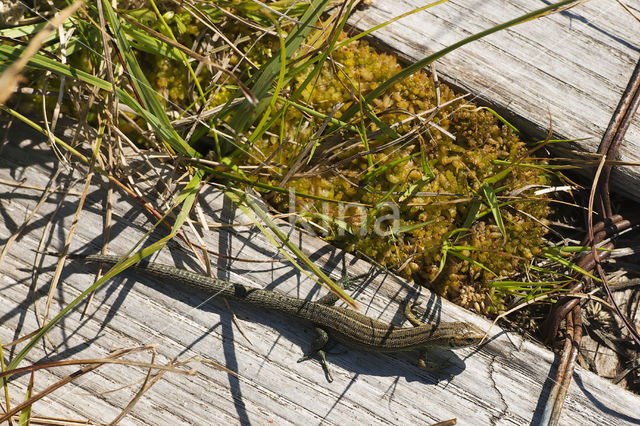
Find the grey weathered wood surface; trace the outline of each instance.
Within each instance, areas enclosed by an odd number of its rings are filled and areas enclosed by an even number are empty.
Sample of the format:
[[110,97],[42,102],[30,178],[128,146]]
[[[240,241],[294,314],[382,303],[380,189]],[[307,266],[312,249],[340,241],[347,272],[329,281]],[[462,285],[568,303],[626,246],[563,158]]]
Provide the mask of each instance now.
[[[558,137],[585,140],[568,144],[573,149],[594,153],[640,55],[640,24],[614,0],[593,0],[565,12],[522,24],[470,43],[448,54],[436,62],[439,78],[472,95],[469,99],[492,105],[524,132],[544,140],[549,128],[549,111],[552,115],[554,132]],[[373,39],[386,46],[406,61],[413,62],[467,37],[544,6],[552,2],[521,0],[453,0],[402,19],[372,34]],[[374,0],[372,5],[355,13],[349,21],[358,30],[365,30],[428,3],[408,0],[390,1]],[[621,192],[640,201],[640,175],[638,166],[619,167],[613,185]],[[619,160],[638,163],[640,159],[640,117],[636,117],[628,132],[620,150]],[[622,0],[640,16],[640,2]]]
[[[480,348],[438,353],[439,358],[452,361],[452,377],[438,382],[433,374],[417,369],[413,354],[387,355],[348,350],[329,357],[335,380],[329,384],[317,362],[295,363],[312,339],[312,327],[267,311],[231,304],[251,344],[239,332],[222,300],[128,272],[99,289],[85,317],[80,306],[65,317],[31,353],[21,366],[37,362],[105,357],[114,348],[157,344],[157,363],[163,364],[175,357],[183,361],[195,355],[218,362],[239,373],[237,377],[201,363],[194,377],[169,373],[143,395],[122,424],[232,424],[236,423],[317,424],[427,424],[457,417],[460,424],[525,424],[539,419],[542,402],[549,387],[554,354],[537,344],[494,327],[490,341]],[[70,182],[72,193],[64,197],[56,192],[44,203],[0,265],[0,337],[5,344],[37,329],[36,310],[42,315],[56,259],[50,256],[36,262],[35,252],[42,238],[46,250],[59,250],[67,236],[82,187],[64,172],[58,183]],[[218,191],[205,187],[199,201],[209,222],[237,225],[204,232],[202,238],[211,250],[245,259],[264,260],[262,264],[213,257],[216,276],[304,297],[316,297],[325,293],[286,262],[274,261],[275,249]],[[35,138],[21,126],[13,126],[0,156],[0,215],[0,244],[4,245],[34,207],[50,177],[61,165],[40,136]],[[135,395],[146,371],[135,366],[111,365],[79,378],[34,405],[33,414],[104,422],[114,419]],[[640,420],[640,398],[578,367],[562,415],[563,424],[637,424]],[[356,295],[363,313],[385,321],[402,322],[398,304],[410,291],[412,286],[388,274],[374,276]],[[103,240],[105,180],[95,176],[71,248],[72,252],[98,253]],[[113,201],[113,226],[109,245],[111,253],[124,253],[152,226],[140,207],[116,191]],[[94,279],[94,268],[70,260],[63,271],[61,282],[55,291],[50,318],[80,294]],[[342,253],[319,240],[282,225],[315,261],[338,277]],[[488,330],[489,322],[425,292],[420,296],[432,320],[467,320]],[[154,260],[196,270],[199,266],[173,242]],[[78,367],[61,367],[38,371],[35,376],[35,393],[74,371]],[[13,407],[23,399],[29,375],[20,376],[9,384]],[[368,271],[370,265],[347,256],[350,275]],[[18,349],[6,347],[4,354],[9,362]],[[87,170],[79,165],[72,176],[83,177]],[[158,198],[151,189],[145,195],[156,203]],[[161,168],[161,175],[171,174],[171,165]],[[131,357],[148,363],[149,354]]]

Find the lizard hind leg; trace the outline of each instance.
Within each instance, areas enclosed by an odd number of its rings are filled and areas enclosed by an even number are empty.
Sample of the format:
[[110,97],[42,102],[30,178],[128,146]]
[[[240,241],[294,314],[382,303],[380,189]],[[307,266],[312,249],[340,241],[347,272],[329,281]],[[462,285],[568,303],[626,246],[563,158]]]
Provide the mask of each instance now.
[[330,383],[333,381],[333,377],[329,368],[326,361],[326,352],[324,349],[329,341],[329,337],[326,331],[319,327],[315,327],[316,336],[309,349],[309,353],[298,360],[298,362],[301,362],[311,358],[317,355],[324,371]]
[[406,301],[404,305],[404,313],[405,317],[413,326],[418,327],[423,325],[424,323],[417,318],[415,314],[415,307],[420,305],[420,303],[416,303],[408,301]]
[[329,293],[316,300],[316,304],[317,303],[328,306],[333,306],[339,300],[338,296],[332,293]]
[[[340,298],[335,294],[330,292],[317,300],[316,303],[322,304],[328,306],[333,306]],[[349,290],[352,286],[351,282],[355,279],[361,278],[359,276],[352,278],[345,274],[341,279],[336,281],[336,284],[341,288],[345,290]]]

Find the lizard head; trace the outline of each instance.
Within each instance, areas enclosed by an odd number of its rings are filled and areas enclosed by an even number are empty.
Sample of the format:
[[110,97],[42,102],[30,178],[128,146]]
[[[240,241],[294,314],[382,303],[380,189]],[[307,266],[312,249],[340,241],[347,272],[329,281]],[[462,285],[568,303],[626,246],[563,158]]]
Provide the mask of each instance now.
[[449,338],[449,346],[452,348],[460,348],[479,345],[485,336],[485,332],[473,324],[466,322],[456,322],[452,323],[452,332]]

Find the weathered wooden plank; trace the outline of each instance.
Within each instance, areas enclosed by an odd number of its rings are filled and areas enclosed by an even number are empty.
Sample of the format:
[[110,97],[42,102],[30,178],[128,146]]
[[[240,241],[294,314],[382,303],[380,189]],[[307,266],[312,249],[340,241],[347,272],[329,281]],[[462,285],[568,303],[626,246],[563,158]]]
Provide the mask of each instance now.
[[[590,1],[568,11],[525,23],[491,35],[455,50],[435,63],[441,79],[472,95],[469,99],[494,106],[522,130],[532,136],[544,140],[549,128],[549,112],[553,120],[553,130],[558,138],[587,139],[562,146],[591,153],[596,152],[601,138],[640,55],[640,24],[615,1]],[[413,62],[469,36],[549,4],[524,0],[492,0],[470,1],[452,0],[402,19],[373,33],[374,40],[386,46],[406,61]],[[359,30],[365,30],[422,5],[409,0],[389,2],[375,0],[372,5],[355,13],[349,22]],[[625,195],[640,199],[640,183],[638,167],[624,166],[615,175],[615,186]],[[640,162],[640,120],[636,118],[630,127],[621,147],[619,159],[628,162]],[[638,2],[626,2],[637,8]]]
[[[456,417],[461,424],[519,424],[533,422],[540,414],[539,401],[548,386],[553,354],[536,344],[495,328],[488,343],[479,348],[437,354],[452,363],[451,378],[438,382],[434,375],[415,368],[413,354],[373,354],[350,350],[331,356],[330,363],[336,381],[329,383],[316,362],[295,363],[314,336],[311,327],[280,315],[232,304],[249,341],[239,333],[226,306],[214,297],[130,273],[119,277],[99,290],[86,316],[77,308],[51,331],[46,348],[38,344],[22,365],[49,360],[102,358],[115,348],[157,344],[157,362],[163,364],[176,357],[182,361],[196,355],[222,364],[239,373],[237,377],[202,363],[195,377],[169,373],[146,392],[123,424],[230,423],[425,424]],[[59,250],[67,234],[79,196],[69,195],[63,200],[57,194],[49,198],[0,266],[0,336],[3,344],[37,329],[34,302],[41,316],[56,258],[46,257],[36,265],[40,273],[37,283],[32,284],[31,273],[39,240],[44,237],[46,250]],[[274,261],[277,251],[214,189],[206,188],[199,199],[209,222],[237,224],[233,227],[206,232],[202,237],[211,250],[244,259],[264,259],[264,264],[214,258],[217,276],[304,297],[317,297],[324,292],[286,262]],[[33,414],[58,415],[101,422],[110,422],[135,395],[146,372],[137,367],[115,365],[103,367],[35,404]],[[3,245],[35,205],[40,195],[39,190],[9,186],[10,181],[43,187],[59,163],[40,138],[25,139],[25,128],[14,129],[0,159],[1,222],[0,239]],[[640,398],[578,368],[563,414],[565,424],[630,424],[640,422]],[[363,313],[382,320],[401,322],[399,304],[411,290],[411,286],[392,275],[380,274],[371,279],[356,295]],[[139,240],[151,224],[140,208],[118,193],[114,197],[110,252],[123,253]],[[95,177],[71,251],[98,252],[103,240],[104,179]],[[94,269],[77,262],[68,262],[53,301],[51,318],[93,282]],[[344,253],[294,229],[286,230],[318,264],[340,277],[339,262]],[[431,319],[472,321],[487,330],[489,322],[423,291]],[[199,266],[173,242],[155,260],[197,270]],[[36,392],[75,370],[74,366],[39,371],[36,375]],[[13,405],[22,399],[28,378],[27,374],[10,383]],[[350,275],[367,272],[371,266],[347,256]],[[149,354],[137,354],[132,359],[148,362]],[[170,165],[161,168],[161,175],[170,174]],[[4,350],[9,361],[17,353]],[[74,176],[87,172],[80,165]],[[79,192],[82,185],[74,182],[73,189]]]

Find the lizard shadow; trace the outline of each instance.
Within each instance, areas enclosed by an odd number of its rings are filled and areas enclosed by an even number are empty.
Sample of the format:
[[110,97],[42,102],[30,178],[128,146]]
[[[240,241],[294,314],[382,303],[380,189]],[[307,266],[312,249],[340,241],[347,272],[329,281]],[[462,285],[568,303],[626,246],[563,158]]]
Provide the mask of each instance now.
[[[412,351],[393,353],[368,352],[352,348],[330,340],[328,355],[329,368],[335,371],[337,366],[348,374],[396,377],[402,377],[411,382],[415,381],[427,384],[437,384],[444,378],[451,378],[464,370],[464,361],[451,351],[435,349],[429,353],[439,360],[444,359],[447,365],[443,370],[432,372],[420,370],[414,363],[418,352]],[[208,332],[234,330],[230,325],[233,320],[232,315],[221,300],[206,301],[200,291],[188,288],[184,288],[177,291],[173,283],[151,278],[141,279],[135,271],[124,273],[113,279],[98,291],[110,301],[97,296],[96,303],[114,306],[122,306],[134,286],[164,293],[171,298],[206,312],[213,312],[219,315],[219,321],[209,327]],[[273,334],[272,346],[276,345],[278,340],[283,339],[292,343],[298,347],[300,356],[306,353],[314,338],[313,324],[305,321],[292,322],[290,318],[282,314],[231,301],[231,305],[235,315],[243,322],[248,321],[268,326],[272,331],[267,336]],[[111,322],[119,309],[109,309],[94,337],[90,338],[74,349],[70,347],[44,359],[51,361],[66,359],[83,350],[99,337],[100,332]],[[237,343],[235,336],[221,335],[221,342],[224,349],[225,359],[231,359],[236,350]],[[60,278],[66,282],[72,274],[85,272],[88,266],[73,262],[73,267],[65,270]],[[188,343],[179,356],[190,350],[199,352],[198,343],[206,338],[204,334]],[[323,370],[317,359],[313,358],[303,362],[310,368]],[[46,298],[47,293],[42,290],[32,295],[36,300]],[[226,366],[235,371],[241,370],[241,364]],[[83,323],[90,320],[97,310],[85,317]],[[74,330],[68,330],[69,334],[64,341],[69,342]],[[52,272],[54,267],[41,269],[43,273]],[[297,359],[285,360],[288,364],[296,364]],[[269,360],[269,352],[264,356]],[[241,335],[237,339],[244,339]]]
[[[235,371],[241,370],[242,366],[234,355],[237,350],[236,344],[247,345],[245,338],[237,332],[237,327],[233,326],[233,315],[244,325],[251,323],[256,323],[267,326],[262,336],[271,346],[263,355],[268,361],[280,340],[288,341],[298,347],[300,357],[307,353],[315,336],[313,324],[304,320],[292,321],[290,317],[275,311],[270,311],[233,300],[229,301],[233,314],[227,308],[220,298],[215,298],[196,289],[185,287],[176,288],[176,283],[148,276],[136,271],[125,271],[101,289],[109,300],[104,300],[97,303],[106,303],[114,308],[108,310],[100,329],[106,327],[114,317],[134,286],[143,293],[158,292],[193,308],[194,316],[199,311],[213,313],[218,316],[218,320],[208,326],[208,332],[194,338],[185,345],[179,356],[190,350],[201,352],[199,345],[205,341],[209,342],[207,334],[213,332],[220,334],[226,366]],[[328,353],[328,365],[335,370],[341,369],[359,375],[388,376],[403,376],[408,381],[416,381],[435,385],[444,377],[452,377],[464,371],[464,361],[450,349],[434,349],[429,351],[429,359],[445,365],[441,371],[423,371],[414,364],[418,356],[418,351],[387,353],[372,352],[355,349],[331,340]],[[299,364],[303,368],[316,368],[322,372],[319,362],[314,358]],[[234,277],[245,277],[256,270],[234,268],[232,272]],[[92,267],[74,262],[75,266],[68,271],[86,272]],[[298,358],[284,361],[288,364],[297,364]],[[395,317],[402,316],[400,308]],[[193,270],[193,264],[184,268]],[[392,322],[400,326],[397,320]]]
[[[412,351],[388,353],[362,351],[337,343],[332,349],[327,358],[330,365],[336,365],[353,374],[383,377],[403,377],[409,382],[418,382],[435,385],[444,380],[449,380],[463,372],[465,368],[464,360],[452,351],[444,349],[434,349],[429,351],[429,361],[434,363],[433,370],[422,370],[416,364],[418,351]],[[329,379],[325,372],[325,378]],[[319,368],[321,366],[316,362]]]

